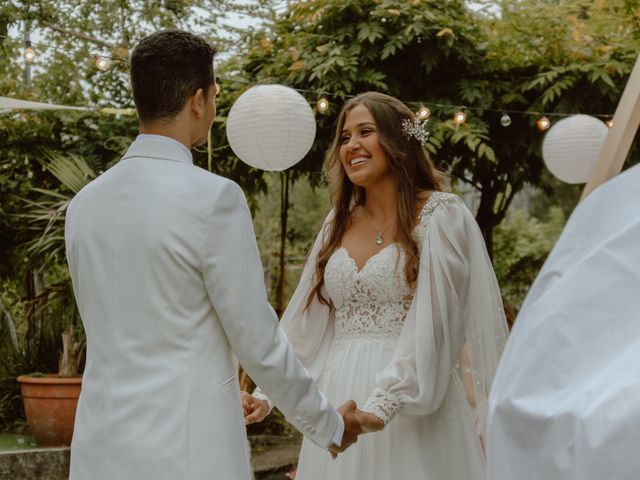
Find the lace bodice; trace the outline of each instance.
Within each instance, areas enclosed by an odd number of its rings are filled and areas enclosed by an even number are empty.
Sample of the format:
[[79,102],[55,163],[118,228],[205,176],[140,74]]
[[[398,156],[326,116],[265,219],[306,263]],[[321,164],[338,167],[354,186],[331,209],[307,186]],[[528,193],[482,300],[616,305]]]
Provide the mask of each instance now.
[[335,308],[335,338],[359,336],[396,337],[400,334],[405,315],[410,305],[411,293],[404,274],[404,253],[392,243],[369,259],[360,272],[357,269],[356,264],[344,247],[339,248],[330,258],[325,269],[325,282],[326,288]]
[[[341,247],[329,258],[325,271],[325,286],[335,308],[335,341],[347,337],[367,336],[393,339],[399,337],[406,314],[411,304],[412,293],[405,276],[405,252],[394,244],[390,244],[368,259],[360,271],[346,248]],[[414,235],[420,249],[430,214],[439,202],[445,201],[454,196],[448,193],[434,192],[421,210],[418,224],[414,230]]]
[[[335,309],[335,328],[332,346],[328,361],[329,365],[335,350],[344,347],[345,343],[360,339],[384,342],[385,346],[391,349],[395,347],[413,298],[411,289],[407,282],[405,272],[405,252],[394,244],[390,244],[368,259],[360,271],[346,248],[341,247],[329,258],[325,271],[325,287]],[[376,389],[372,394],[366,408],[380,417],[387,423],[401,406],[398,400],[383,390]],[[451,198],[451,193],[434,192],[421,210],[418,224],[413,232],[420,249],[428,223],[430,215],[438,204]]]

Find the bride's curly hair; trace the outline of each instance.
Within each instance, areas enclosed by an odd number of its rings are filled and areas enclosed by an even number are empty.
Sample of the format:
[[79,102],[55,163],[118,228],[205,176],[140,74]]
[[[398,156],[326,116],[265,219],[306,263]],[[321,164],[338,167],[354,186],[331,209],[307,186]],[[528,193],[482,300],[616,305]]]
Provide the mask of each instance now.
[[408,284],[413,288],[417,279],[419,259],[418,254],[418,246],[412,235],[413,230],[417,223],[417,209],[421,191],[442,191],[441,174],[435,168],[422,144],[416,138],[406,138],[402,132],[402,123],[405,119],[411,121],[415,119],[414,113],[404,104],[396,98],[377,92],[366,92],[355,97],[345,103],[338,117],[335,135],[332,143],[325,156],[324,171],[330,190],[331,201],[333,208],[333,217],[324,233],[328,235],[319,251],[314,281],[315,285],[308,298],[307,307],[316,295],[320,302],[333,308],[332,303],[322,294],[325,268],[330,257],[340,246],[344,235],[351,223],[354,205],[366,205],[366,194],[364,188],[354,185],[349,179],[343,167],[339,156],[341,135],[347,114],[358,105],[364,105],[373,116],[377,129],[378,140],[386,156],[395,180],[397,217],[394,241],[399,244],[406,254],[405,272]]

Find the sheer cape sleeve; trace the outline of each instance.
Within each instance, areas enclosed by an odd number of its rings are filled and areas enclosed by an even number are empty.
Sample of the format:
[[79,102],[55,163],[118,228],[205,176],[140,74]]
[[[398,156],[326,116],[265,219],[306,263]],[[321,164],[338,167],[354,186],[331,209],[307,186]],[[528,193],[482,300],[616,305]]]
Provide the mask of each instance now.
[[508,333],[498,284],[477,223],[462,201],[453,194],[434,192],[423,209],[417,231],[420,253],[418,278],[411,304],[391,363],[377,375],[377,385],[363,409],[377,416],[387,423],[398,413],[411,416],[426,416],[438,410],[448,389],[452,372],[459,364],[462,349],[466,344],[480,432],[484,432],[486,417],[487,400],[492,380]]
[[[281,319],[281,325],[299,360],[317,383],[321,376],[334,334],[334,328],[333,315],[328,306],[320,302],[315,295],[307,309],[307,303],[309,296],[315,285],[315,272],[318,254],[328,233],[329,225],[333,215],[333,210],[327,216],[311,250],[297,286]],[[269,409],[273,408],[273,404],[258,387],[253,393],[255,397],[265,400],[269,403]],[[325,299],[329,296],[324,293]]]

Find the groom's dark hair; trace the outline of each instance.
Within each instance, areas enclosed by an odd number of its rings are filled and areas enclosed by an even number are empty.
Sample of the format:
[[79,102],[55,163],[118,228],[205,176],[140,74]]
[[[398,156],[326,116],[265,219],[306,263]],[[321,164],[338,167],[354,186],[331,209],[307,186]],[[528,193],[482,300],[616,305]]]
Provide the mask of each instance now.
[[140,121],[145,122],[174,118],[183,108],[188,98],[202,88],[206,98],[210,87],[215,81],[213,66],[213,59],[217,50],[201,38],[188,32],[177,30],[167,30],[154,33],[142,39],[132,53],[130,74],[134,100]]

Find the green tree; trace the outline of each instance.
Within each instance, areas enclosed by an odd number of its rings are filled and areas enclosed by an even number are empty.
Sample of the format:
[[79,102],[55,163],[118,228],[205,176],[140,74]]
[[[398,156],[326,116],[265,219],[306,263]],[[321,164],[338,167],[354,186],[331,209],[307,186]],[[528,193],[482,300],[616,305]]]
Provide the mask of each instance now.
[[561,207],[553,207],[548,211],[548,221],[540,221],[523,210],[516,210],[507,215],[506,220],[497,227],[495,233],[495,246],[497,254],[494,260],[494,267],[503,293],[509,303],[515,310],[519,310],[531,284],[551,251],[564,226],[565,217]]
[[[535,129],[536,115],[511,113],[511,126],[503,128],[500,119],[505,111],[598,113],[613,112],[640,46],[638,19],[629,1],[604,2],[580,1],[554,2],[522,1],[485,2],[487,9],[480,12],[470,10],[464,1],[322,0],[291,3],[283,13],[274,17],[264,29],[248,32],[246,52],[228,72],[243,81],[284,83],[299,89],[326,93],[334,103],[326,116],[318,115],[318,142],[296,171],[319,171],[323,152],[328,145],[339,104],[350,95],[367,90],[383,90],[416,107],[425,100],[432,111],[432,134],[427,147],[440,167],[475,187],[480,195],[477,218],[491,253],[494,228],[503,220],[514,196],[527,184],[538,186],[544,183],[540,146],[543,135]],[[469,114],[467,122],[457,126],[450,118],[463,105]],[[321,95],[308,93],[311,102]]]

